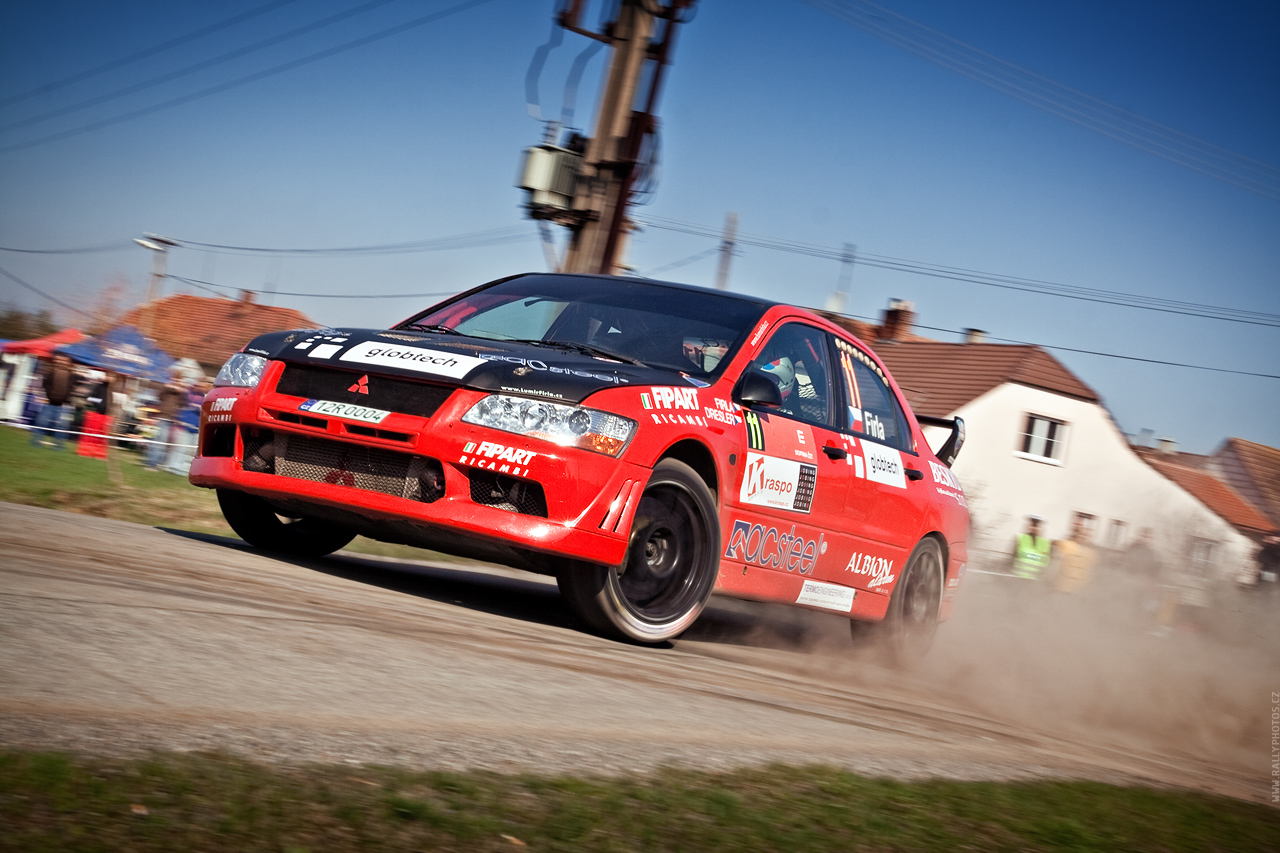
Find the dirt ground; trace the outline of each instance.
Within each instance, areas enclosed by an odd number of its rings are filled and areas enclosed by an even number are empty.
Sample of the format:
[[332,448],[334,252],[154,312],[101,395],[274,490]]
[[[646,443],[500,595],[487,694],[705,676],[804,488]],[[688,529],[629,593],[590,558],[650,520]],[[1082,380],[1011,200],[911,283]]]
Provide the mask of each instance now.
[[1269,601],[1225,601],[1230,630],[1151,637],[1141,618],[1113,602],[1046,598],[1009,578],[971,574],[924,667],[906,676],[852,652],[844,619],[806,611],[715,599],[698,624],[672,647],[641,649],[577,631],[548,580],[501,569],[403,561],[344,553],[318,561],[286,561],[257,553],[233,540],[0,503],[0,742],[10,748],[55,748],[124,756],[152,750],[221,750],[268,761],[373,763],[587,775],[642,772],[664,764],[720,769],[767,762],[826,763],[873,776],[1002,780],[1054,776],[1180,786],[1269,803],[1271,691],[1280,690],[1280,643]]

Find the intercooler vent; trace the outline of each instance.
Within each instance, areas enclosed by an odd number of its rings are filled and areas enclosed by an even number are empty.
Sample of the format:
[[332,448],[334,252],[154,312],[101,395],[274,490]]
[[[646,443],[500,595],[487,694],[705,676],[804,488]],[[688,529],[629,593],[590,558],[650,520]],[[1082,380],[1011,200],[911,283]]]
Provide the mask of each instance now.
[[444,468],[438,460],[325,439],[256,429],[257,436],[245,435],[245,469],[287,477],[370,491],[427,503],[437,500],[445,494]]
[[482,469],[469,469],[470,493],[473,502],[521,514],[546,518],[548,514],[544,490],[538,483]]

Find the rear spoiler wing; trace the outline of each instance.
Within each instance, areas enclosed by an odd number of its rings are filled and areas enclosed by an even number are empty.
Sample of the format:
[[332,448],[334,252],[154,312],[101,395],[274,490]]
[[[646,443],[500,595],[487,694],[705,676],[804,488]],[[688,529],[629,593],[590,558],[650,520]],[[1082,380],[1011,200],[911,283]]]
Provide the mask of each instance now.
[[965,427],[963,419],[959,417],[951,418],[943,418],[916,414],[916,419],[922,425],[949,428],[952,432],[935,455],[948,467],[952,467],[965,441]]

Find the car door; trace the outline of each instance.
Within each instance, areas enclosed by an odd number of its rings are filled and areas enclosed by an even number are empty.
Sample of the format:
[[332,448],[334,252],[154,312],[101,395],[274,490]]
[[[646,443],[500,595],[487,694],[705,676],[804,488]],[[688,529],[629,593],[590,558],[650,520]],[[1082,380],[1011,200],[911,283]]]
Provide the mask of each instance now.
[[884,591],[894,582],[914,546],[929,494],[919,477],[912,479],[920,465],[903,405],[876,360],[853,343],[835,336],[838,386],[842,407],[837,430],[850,449],[846,516],[859,541],[839,574],[853,578],[855,585]]
[[829,336],[825,331],[801,322],[787,322],[775,329],[746,370],[762,374],[778,386],[781,405],[743,405],[745,437],[744,458],[735,468],[737,476],[728,496],[733,510],[725,522],[726,557],[766,568],[814,577],[824,576],[833,540],[844,537],[842,514],[851,470],[844,460],[844,439],[834,428],[836,392]]

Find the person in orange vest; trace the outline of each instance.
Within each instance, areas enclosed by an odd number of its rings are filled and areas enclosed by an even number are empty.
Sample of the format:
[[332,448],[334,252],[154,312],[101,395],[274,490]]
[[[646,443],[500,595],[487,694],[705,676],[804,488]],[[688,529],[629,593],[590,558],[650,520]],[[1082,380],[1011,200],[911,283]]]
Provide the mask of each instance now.
[[1040,535],[1041,517],[1032,514],[1027,520],[1027,530],[1016,537],[1012,554],[1012,574],[1019,577],[1031,579],[1038,579],[1049,564],[1052,543],[1048,538]]
[[1052,580],[1055,591],[1066,593],[1078,593],[1089,585],[1096,559],[1096,552],[1090,543],[1091,532],[1085,519],[1077,516],[1070,539],[1057,542],[1056,547],[1057,570]]

